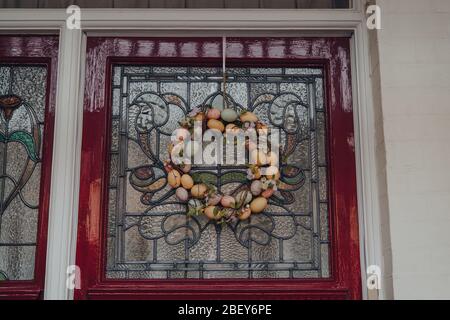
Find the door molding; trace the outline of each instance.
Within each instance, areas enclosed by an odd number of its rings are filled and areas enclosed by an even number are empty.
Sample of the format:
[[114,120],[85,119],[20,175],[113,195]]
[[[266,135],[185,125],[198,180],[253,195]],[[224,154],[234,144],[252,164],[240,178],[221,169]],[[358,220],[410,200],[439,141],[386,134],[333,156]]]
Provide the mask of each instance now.
[[[81,147],[82,107],[80,94],[83,90],[83,79],[80,75],[84,69],[83,43],[86,33],[101,35],[157,34],[161,36],[168,36],[181,29],[193,36],[214,32],[218,35],[228,34],[238,36],[244,33],[258,35],[265,32],[278,35],[295,33],[297,37],[307,35],[326,36],[332,34],[352,33],[353,99],[355,134],[355,146],[357,157],[357,175],[361,257],[361,271],[363,287],[363,298],[367,297],[365,286],[365,268],[369,265],[378,265],[383,267],[383,256],[380,225],[379,193],[376,183],[377,177],[375,152],[376,148],[375,131],[369,61],[368,31],[365,25],[365,14],[362,8],[364,0],[354,1],[355,7],[351,9],[328,10],[206,9],[189,9],[189,15],[182,9],[82,9],[82,26],[84,33],[67,29],[65,21],[67,15],[64,9],[39,9],[39,15],[36,9],[3,9],[0,13],[0,33],[59,33],[61,46],[59,54],[59,71],[65,70],[64,76],[59,77],[58,83],[54,148],[52,185],[57,187],[56,180],[68,187],[64,192],[73,192],[70,201],[63,201],[60,195],[68,195],[52,188],[50,201],[49,242],[54,241],[59,245],[48,246],[45,297],[51,299],[71,299],[74,293],[66,287],[66,270],[75,260],[75,239],[77,227],[79,168]],[[56,168],[56,160],[67,158],[70,164]],[[64,123],[76,123],[65,128]],[[384,298],[384,293],[381,289],[380,298]]]
[[234,41],[245,47],[241,53],[236,52],[229,64],[246,66],[270,67],[283,66],[300,67],[313,66],[322,68],[324,73],[325,99],[327,114],[327,150],[329,205],[330,274],[330,278],[248,279],[122,279],[110,279],[105,277],[108,227],[109,153],[112,99],[111,78],[112,63],[175,64],[194,66],[207,62],[216,66],[221,64],[221,50],[182,50],[174,57],[149,48],[159,47],[165,43],[179,47],[186,43],[200,47],[217,45],[221,43],[221,37],[211,38],[88,37],[87,44],[86,88],[84,98],[84,116],[82,161],[85,165],[81,171],[77,256],[76,262],[84,273],[81,279],[81,288],[74,293],[77,299],[131,298],[144,299],[148,298],[195,299],[212,295],[217,298],[239,298],[278,299],[282,297],[293,299],[361,299],[360,244],[358,238],[355,153],[353,146],[348,143],[348,138],[353,138],[354,131],[350,83],[340,79],[350,79],[350,38],[274,38],[286,43],[282,55],[272,55],[268,53],[256,58],[246,54],[245,46],[256,43],[264,48],[269,48],[273,38],[234,38],[230,43]]

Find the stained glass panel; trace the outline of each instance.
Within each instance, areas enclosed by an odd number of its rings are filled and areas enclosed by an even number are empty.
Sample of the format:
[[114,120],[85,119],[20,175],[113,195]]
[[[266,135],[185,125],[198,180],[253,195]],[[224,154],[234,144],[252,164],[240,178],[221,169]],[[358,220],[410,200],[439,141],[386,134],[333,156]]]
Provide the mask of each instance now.
[[42,149],[42,140],[45,111],[47,70],[46,66],[32,65],[0,64],[0,273],[9,280],[30,280],[34,278],[34,271],[38,223]]
[[[226,97],[236,111],[250,110],[271,127],[281,130],[281,184],[264,212],[247,220],[224,224],[217,224],[202,216],[186,216],[186,204],[178,201],[168,184],[162,162],[168,158],[168,146],[171,134],[190,110],[196,106],[222,104],[224,94],[220,68],[191,67],[135,66],[115,64],[113,68],[110,167],[108,221],[108,251],[106,277],[128,279],[213,278],[326,278],[330,276],[329,247],[329,223],[326,142],[326,112],[324,108],[323,73],[321,68],[230,68],[228,72]],[[227,181],[227,172],[234,169],[219,165],[211,168],[195,168],[191,170],[207,170],[215,176],[221,191],[234,188],[233,182]],[[144,122],[149,124],[144,131],[139,126]]]

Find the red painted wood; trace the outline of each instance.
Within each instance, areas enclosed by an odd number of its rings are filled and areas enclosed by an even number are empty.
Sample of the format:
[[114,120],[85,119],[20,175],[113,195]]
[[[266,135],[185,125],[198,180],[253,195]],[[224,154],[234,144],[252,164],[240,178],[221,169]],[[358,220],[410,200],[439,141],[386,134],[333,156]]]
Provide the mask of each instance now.
[[44,127],[42,167],[40,186],[38,226],[37,230],[34,280],[28,281],[4,281],[0,282],[0,299],[37,299],[42,298],[44,289],[45,271],[45,266],[47,247],[48,214],[50,191],[52,154],[55,108],[56,85],[57,69],[58,45],[58,36],[36,36],[0,36],[0,62],[5,63],[32,64],[38,64],[45,65],[48,71]]
[[228,65],[289,66],[319,66],[324,68],[326,76],[326,103],[328,110],[328,144],[330,206],[331,279],[256,279],[156,280],[108,280],[104,278],[106,243],[107,196],[110,105],[111,90],[110,86],[111,66],[113,62],[134,63],[200,65],[221,65],[221,38],[88,38],[87,47],[86,89],[84,99],[84,116],[81,179],[77,255],[77,263],[81,269],[81,289],[74,291],[77,299],[223,299],[361,299],[361,283],[357,213],[355,157],[353,142],[353,121],[350,70],[350,57],[349,38],[231,38],[227,47]]

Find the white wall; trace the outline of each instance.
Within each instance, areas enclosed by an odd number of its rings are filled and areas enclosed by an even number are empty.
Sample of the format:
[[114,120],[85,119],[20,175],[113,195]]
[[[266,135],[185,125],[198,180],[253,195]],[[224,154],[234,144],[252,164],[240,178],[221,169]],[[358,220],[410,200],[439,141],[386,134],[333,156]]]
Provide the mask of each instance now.
[[384,126],[384,141],[386,149],[386,163],[387,191],[389,207],[389,223],[392,253],[393,290],[395,299],[413,299],[417,298],[434,299],[450,298],[450,0],[377,0],[382,10],[382,29],[378,33],[382,115]]

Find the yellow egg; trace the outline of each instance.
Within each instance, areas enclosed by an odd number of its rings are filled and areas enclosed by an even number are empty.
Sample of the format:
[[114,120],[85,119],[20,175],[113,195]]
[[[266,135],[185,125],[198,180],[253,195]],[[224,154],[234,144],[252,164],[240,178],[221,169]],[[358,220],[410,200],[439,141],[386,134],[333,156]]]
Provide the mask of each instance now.
[[187,174],[183,174],[181,178],[181,184],[185,189],[189,190],[193,187],[194,183],[194,182],[191,176]]
[[253,123],[258,121],[258,117],[253,113],[248,111],[240,115],[240,118],[241,122],[253,122]]
[[196,184],[198,185],[194,185],[191,190],[191,193],[194,198],[204,198],[205,195],[207,191],[207,186],[204,184]]
[[204,213],[209,219],[214,220],[220,220],[222,217],[223,216],[221,212],[216,206],[208,206],[208,207],[204,209]]
[[258,197],[251,202],[250,207],[252,213],[259,213],[263,211],[267,206],[267,199],[263,197]]
[[225,130],[225,126],[224,125],[221,121],[213,119],[209,119],[207,123],[207,127],[210,129],[215,129],[221,131],[219,132],[223,132]]
[[243,221],[244,220],[248,219],[250,216],[252,212],[251,211],[250,207],[246,207],[242,209],[239,215],[239,219]]
[[181,182],[181,174],[176,170],[171,170],[168,174],[168,181],[169,185],[173,188],[177,188],[180,186]]

